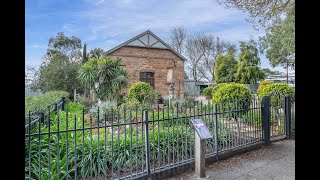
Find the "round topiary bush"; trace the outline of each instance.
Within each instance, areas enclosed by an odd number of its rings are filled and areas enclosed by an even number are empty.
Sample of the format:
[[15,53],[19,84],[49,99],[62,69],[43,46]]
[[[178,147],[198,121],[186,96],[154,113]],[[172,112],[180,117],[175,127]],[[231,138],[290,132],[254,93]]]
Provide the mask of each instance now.
[[134,83],[130,88],[128,92],[128,98],[131,99],[136,99],[141,103],[145,101],[148,101],[155,98],[155,93],[153,88],[150,84],[143,82],[136,82],[138,83]]
[[269,84],[273,84],[271,83],[273,82],[269,81],[265,80],[267,81],[262,81],[259,86],[257,90],[258,95],[259,93],[263,88]]
[[225,107],[230,107],[233,109],[238,108],[236,109],[246,110],[250,104],[251,100],[251,93],[249,89],[243,84],[233,83],[223,83],[225,84],[220,84],[213,89],[212,98],[212,103],[215,104],[221,105]]

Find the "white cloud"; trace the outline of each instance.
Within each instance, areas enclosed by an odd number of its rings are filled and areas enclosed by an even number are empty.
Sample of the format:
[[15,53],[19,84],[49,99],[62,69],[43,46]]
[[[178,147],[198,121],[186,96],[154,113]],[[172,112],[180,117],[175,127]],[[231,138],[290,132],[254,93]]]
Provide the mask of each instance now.
[[[153,31],[168,31],[170,27],[178,25],[183,25],[188,28],[197,28],[200,26],[210,24],[213,26],[220,23],[231,23],[239,21],[244,21],[244,18],[241,12],[230,9],[226,10],[223,6],[218,5],[215,0],[210,0],[196,1],[194,0],[162,2],[158,1],[157,2],[151,1],[125,1],[115,1],[114,4],[110,3],[105,3],[90,9],[77,13],[75,17],[89,25],[84,27],[90,30],[90,33],[99,34],[100,38],[113,37],[121,35],[134,35],[149,29]],[[118,6],[119,3],[126,4],[130,4],[130,6]],[[113,6],[117,6],[116,10]]]

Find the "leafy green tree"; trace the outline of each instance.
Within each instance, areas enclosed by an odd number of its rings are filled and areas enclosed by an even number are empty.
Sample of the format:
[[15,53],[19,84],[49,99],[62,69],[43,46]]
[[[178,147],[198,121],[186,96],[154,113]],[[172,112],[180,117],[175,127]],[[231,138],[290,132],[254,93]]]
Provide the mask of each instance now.
[[87,53],[87,44],[85,43],[83,47],[82,58],[82,62],[83,64],[88,61],[89,57],[89,53]]
[[237,61],[235,60],[234,53],[234,52],[230,47],[227,55],[224,55],[220,54],[217,58],[215,62],[214,71],[214,79],[216,83],[221,83],[234,82],[235,78],[235,74],[237,70]]
[[295,62],[295,0],[270,0],[266,1],[248,0],[244,1],[236,0],[217,0],[220,4],[224,4],[228,7],[233,7],[248,13],[250,17],[248,20],[254,24],[254,26],[261,25],[266,30],[266,35],[260,39],[261,43],[261,51],[267,51],[267,57],[273,67],[280,65],[285,66],[287,73],[287,84],[288,82],[288,70],[290,66],[294,70]]
[[295,11],[289,12],[284,20],[279,20],[280,22],[272,27],[270,29],[264,37],[260,38],[260,48],[262,52],[266,52],[266,56],[270,63],[272,67],[281,66],[285,67],[287,71],[287,77],[288,75],[288,69],[290,68],[294,69],[295,65]]
[[69,37],[65,36],[63,32],[59,32],[56,37],[51,37],[49,40],[49,42],[47,52],[44,58],[46,63],[50,61],[54,55],[56,53],[60,53],[68,57],[69,60],[78,61],[80,61],[82,56],[81,51],[82,46],[81,41],[80,39],[74,36]]
[[80,82],[77,77],[77,72],[80,67],[80,63],[79,62],[69,61],[68,57],[66,55],[59,53],[55,53],[49,62],[45,64],[42,64],[39,70],[38,87],[40,89],[44,91],[49,91],[60,90],[65,91],[71,94],[72,97],[73,93],[73,91],[76,87],[78,92],[80,92],[83,90],[79,89],[80,86]]
[[247,84],[253,84],[260,80],[265,78],[265,75],[258,65],[260,65],[260,61],[259,54],[257,47],[257,43],[252,40],[248,41],[250,42],[241,42],[240,45],[240,55],[238,64],[238,68],[235,77],[236,81],[240,83]]
[[105,56],[105,51],[103,49],[99,48],[95,48],[91,50],[89,54],[89,57],[92,58],[99,58],[103,56]]
[[121,91],[127,87],[128,83],[128,72],[121,65],[122,61],[120,58],[114,59],[107,57],[101,57],[99,58],[90,58],[89,61],[82,65],[78,73],[78,78],[82,83],[82,84],[91,89],[93,89],[98,98],[102,100],[112,100],[119,97]]

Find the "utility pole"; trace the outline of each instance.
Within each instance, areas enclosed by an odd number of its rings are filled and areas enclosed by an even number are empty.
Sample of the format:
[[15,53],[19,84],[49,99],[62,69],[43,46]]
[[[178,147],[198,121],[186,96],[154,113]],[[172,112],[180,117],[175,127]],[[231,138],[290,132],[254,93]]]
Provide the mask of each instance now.
[[286,81],[288,85],[288,58],[286,58]]

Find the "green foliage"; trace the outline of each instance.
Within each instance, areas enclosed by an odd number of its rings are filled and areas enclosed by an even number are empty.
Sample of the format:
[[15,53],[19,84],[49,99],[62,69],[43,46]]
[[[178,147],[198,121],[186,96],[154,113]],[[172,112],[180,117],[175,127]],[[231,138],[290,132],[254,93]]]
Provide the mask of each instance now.
[[29,111],[36,111],[43,112],[47,110],[47,106],[52,103],[55,102],[59,101],[61,98],[62,97],[66,97],[68,100],[69,95],[70,94],[64,91],[51,91],[44,94],[37,96],[31,96],[25,97],[25,112],[27,115]]
[[90,56],[89,54],[90,58],[97,58],[98,59],[104,56],[105,56],[105,51],[103,49],[99,48],[95,48],[90,51]]
[[265,78],[265,75],[261,69],[261,68],[257,66],[260,65],[260,60],[258,52],[257,45],[253,40],[248,41],[250,42],[241,42],[240,47],[240,55],[238,67],[235,77],[236,81],[243,84],[255,84],[256,82]]
[[224,55],[220,54],[217,58],[215,62],[214,71],[214,79],[216,83],[221,83],[234,82],[235,78],[235,74],[237,70],[237,61],[235,60],[233,51],[229,50],[228,54],[226,55]]
[[96,103],[96,101],[91,99],[92,98],[88,98],[81,96],[80,95],[79,102],[79,103],[83,105],[87,110]]
[[291,95],[291,100],[294,101],[294,89],[286,84],[284,83],[273,83],[266,86],[261,90],[259,92],[259,98],[261,98],[264,96],[270,96],[270,102],[272,107],[277,108],[281,108],[281,107],[283,104],[283,97],[287,95]]
[[266,85],[271,84],[273,83],[270,81],[262,81],[259,86],[257,90],[258,95],[259,93]]
[[243,114],[242,115],[241,120],[242,122],[256,125],[262,125],[262,119],[261,112],[256,110],[257,109],[250,109],[250,110]]
[[128,81],[128,71],[121,66],[122,60],[118,58],[117,59],[113,59],[109,57],[103,57],[97,58],[93,58],[89,59],[89,61],[82,65],[78,73],[79,74],[78,79],[87,87],[94,89],[95,93],[100,99],[104,100],[108,99],[110,100],[118,98],[120,96],[120,92],[127,87]]
[[281,75],[283,74],[279,71],[273,71],[268,68],[262,68],[262,70],[264,73],[266,77],[270,75]]
[[148,101],[152,99],[154,100],[155,98],[155,93],[152,86],[150,84],[143,82],[136,82],[138,83],[134,83],[130,88],[128,92],[128,98],[131,99],[136,99],[141,103],[145,101]]
[[38,78],[39,83],[39,87],[38,88],[44,91],[49,91],[60,90],[65,91],[73,95],[73,91],[76,87],[77,88],[77,92],[81,92],[82,89],[79,89],[80,85],[80,81],[77,78],[77,72],[80,68],[80,64],[76,62],[72,61],[69,61],[68,57],[60,53],[55,53],[57,54],[54,54],[51,60],[46,64],[42,64],[39,71],[39,80]]
[[222,106],[220,109],[231,107],[233,109],[237,108],[240,109],[246,110],[246,108],[250,105],[252,97],[251,98],[251,93],[250,91],[245,85],[236,83],[228,83],[218,86],[220,87],[215,87],[215,88],[212,94],[212,103],[215,104]]
[[[48,159],[50,155],[51,179],[58,179],[58,173],[60,170],[60,178],[73,178],[76,170],[79,177],[89,178],[90,174],[90,168],[95,178],[98,174],[98,168],[100,168],[100,173],[105,171],[110,172],[112,164],[120,167],[121,172],[130,165],[129,159],[131,159],[133,167],[138,164],[137,168],[140,168],[140,164],[145,161],[145,156],[140,152],[144,152],[144,138],[140,128],[133,126],[128,127],[124,126],[119,126],[119,128],[114,127],[113,133],[109,127],[106,131],[105,128],[95,129],[91,131],[87,130],[83,132],[78,130],[75,135],[71,130],[68,134],[64,133],[59,133],[59,141],[57,133],[49,136],[42,135],[40,139],[41,150],[40,157],[42,170],[49,168]],[[190,147],[194,145],[190,127],[176,125],[176,126],[167,127],[165,131],[162,129],[164,124],[160,122],[159,124],[155,124],[154,129],[149,131],[150,147],[150,153],[158,154],[163,158],[170,156],[171,158],[179,156],[177,152],[183,152],[192,153],[192,148],[186,151],[186,147]],[[68,124],[66,122],[66,113],[62,112],[57,115],[53,115],[51,121],[51,131],[57,131],[58,125],[57,120],[58,116],[60,120],[59,127],[60,131],[65,130],[67,126],[69,130],[76,128],[82,128],[82,121],[81,112],[83,107],[79,104],[75,103],[69,103],[67,107],[69,111],[69,117]],[[36,178],[38,174],[38,148],[39,142],[38,137],[34,136],[31,139],[31,146],[30,146],[26,137],[25,148],[25,155],[26,177],[29,173],[29,147],[31,148],[31,177]],[[48,171],[42,171],[40,179],[48,179]],[[66,166],[67,150],[68,152],[68,174],[66,174]],[[48,128],[42,125],[41,132],[48,132]],[[50,153],[48,151],[48,142],[51,144]],[[66,142],[67,135],[69,144],[67,149]],[[86,121],[85,123],[86,128],[90,126]],[[57,163],[61,164],[59,170]],[[189,118],[183,121],[189,122]],[[90,167],[90,159],[93,165]],[[176,151],[171,151],[173,147]],[[77,146],[73,145],[75,141]],[[112,147],[118,147],[113,149],[112,153]],[[100,156],[97,155],[99,150]],[[72,117],[76,114],[76,118]],[[188,142],[185,141],[188,137]]]
[[267,31],[266,36],[260,38],[260,50],[266,53],[266,58],[269,60],[272,67],[275,67],[280,65],[285,67],[288,60],[288,66],[294,69],[295,65],[295,12],[294,8],[290,11],[288,11],[286,16],[284,20],[280,19],[274,23],[272,27]]
[[65,56],[67,56],[70,61],[73,59],[74,60],[80,60],[81,56],[81,50],[82,46],[81,41],[78,37],[73,36],[69,37],[65,36],[66,35],[62,32],[59,32],[56,37],[51,37],[49,40],[48,47],[46,55],[46,57],[49,61],[53,55],[57,53],[62,54]]
[[89,57],[89,53],[87,53],[87,47],[86,42],[83,47],[82,58],[82,62],[83,64],[88,61]]
[[210,96],[211,97],[214,87],[206,87],[206,89],[205,87],[203,91],[205,96]]

